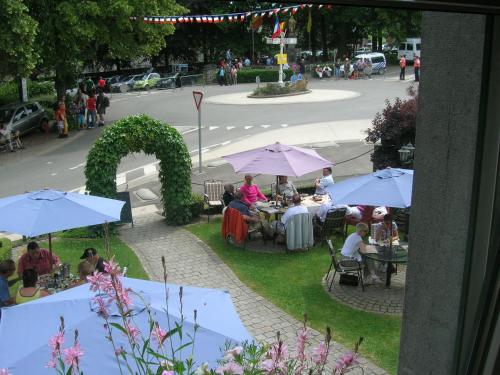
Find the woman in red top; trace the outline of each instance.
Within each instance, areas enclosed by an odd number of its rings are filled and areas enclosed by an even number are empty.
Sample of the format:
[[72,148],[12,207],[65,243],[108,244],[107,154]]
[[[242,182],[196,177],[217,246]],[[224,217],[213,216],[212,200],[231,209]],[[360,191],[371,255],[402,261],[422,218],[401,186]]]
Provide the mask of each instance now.
[[87,124],[87,128],[89,129],[94,127],[97,119],[96,108],[96,101],[95,97],[93,93],[91,93],[88,98],[87,101],[87,118],[86,116]]

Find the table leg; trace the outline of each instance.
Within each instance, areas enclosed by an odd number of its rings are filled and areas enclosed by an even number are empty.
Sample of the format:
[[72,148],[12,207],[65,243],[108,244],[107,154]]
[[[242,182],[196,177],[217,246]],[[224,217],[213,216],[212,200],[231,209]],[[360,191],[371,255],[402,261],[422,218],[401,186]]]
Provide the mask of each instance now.
[[387,266],[386,277],[386,287],[389,288],[391,284],[391,278],[393,266],[392,262],[388,262]]

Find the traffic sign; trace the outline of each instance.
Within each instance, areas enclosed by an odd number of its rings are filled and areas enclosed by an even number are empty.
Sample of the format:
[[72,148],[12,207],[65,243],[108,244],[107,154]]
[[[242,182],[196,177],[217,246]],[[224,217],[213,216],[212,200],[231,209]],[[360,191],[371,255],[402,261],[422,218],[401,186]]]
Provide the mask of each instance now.
[[277,64],[287,64],[287,54],[277,54],[276,56],[277,60]]
[[193,91],[193,95],[196,107],[199,112],[201,104],[204,94],[204,93],[200,91]]
[[[279,45],[281,43],[281,39],[279,38],[271,39],[273,38],[266,38],[266,43],[269,44]],[[290,45],[296,45],[297,43],[297,38],[282,38],[284,39],[284,43]]]

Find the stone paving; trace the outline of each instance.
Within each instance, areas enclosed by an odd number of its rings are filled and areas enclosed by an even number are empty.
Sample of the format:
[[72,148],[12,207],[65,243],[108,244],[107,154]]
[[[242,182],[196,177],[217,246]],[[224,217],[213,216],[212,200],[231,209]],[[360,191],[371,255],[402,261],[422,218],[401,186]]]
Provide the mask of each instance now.
[[[282,339],[291,347],[295,344],[296,333],[301,326],[299,321],[284,312],[243,284],[222,260],[204,243],[185,229],[167,226],[161,216],[157,214],[150,214],[134,219],[134,228],[123,228],[120,232],[120,238],[128,244],[138,255],[145,269],[153,280],[162,280],[161,256],[165,256],[167,265],[169,282],[178,284],[228,290],[243,323],[249,332],[257,341],[270,342],[275,341],[277,331],[280,331]],[[351,374],[386,374],[386,372],[365,359],[360,357],[361,369],[354,370]],[[327,368],[330,372],[336,359],[348,349],[334,342]],[[313,343],[318,343],[324,335],[314,330],[310,329]]]
[[385,288],[385,273],[378,273],[383,283],[379,284],[365,285],[365,291],[363,292],[361,286],[356,287],[339,284],[339,274],[337,273],[333,282],[331,291],[328,291],[333,275],[333,271],[329,274],[328,279],[324,278],[323,283],[325,290],[331,297],[354,308],[369,312],[381,313],[386,315],[401,316],[403,311],[406,271],[406,265],[397,265],[397,273],[392,275],[390,288]]

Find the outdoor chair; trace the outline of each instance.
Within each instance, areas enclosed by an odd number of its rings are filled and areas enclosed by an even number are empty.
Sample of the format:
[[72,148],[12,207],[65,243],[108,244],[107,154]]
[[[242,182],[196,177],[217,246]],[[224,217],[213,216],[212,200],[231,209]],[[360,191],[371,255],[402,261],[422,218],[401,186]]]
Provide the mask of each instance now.
[[315,234],[320,240],[320,242],[326,241],[329,238],[336,233],[338,233],[344,236],[345,217],[347,209],[345,207],[340,209],[332,210],[328,212],[324,222],[322,224],[320,220],[314,220],[314,228]]
[[224,213],[223,218],[221,232],[223,238],[229,242],[231,242],[235,245],[240,246],[246,249],[246,241],[251,239],[251,235],[255,233],[262,232],[262,223],[260,222],[255,226],[253,227],[246,222],[240,212],[230,207],[227,207]]
[[312,221],[313,215],[310,213],[302,213],[291,216],[286,223],[285,235],[286,243],[286,250],[289,251],[304,249],[310,249],[314,244],[313,225]]
[[361,263],[355,260],[337,260],[334,248],[332,242],[329,238],[327,241],[328,249],[330,255],[331,261],[330,265],[325,277],[326,282],[328,282],[328,277],[333,268],[334,272],[330,284],[328,290],[331,291],[335,277],[337,273],[342,274],[348,274],[357,276],[358,279],[361,284],[363,293],[365,291],[363,277],[363,268]]
[[224,192],[224,187],[222,181],[208,180],[204,182],[204,199],[206,204],[208,205],[207,220],[209,223],[210,211],[213,207],[222,208],[224,206],[223,202],[221,198]]

